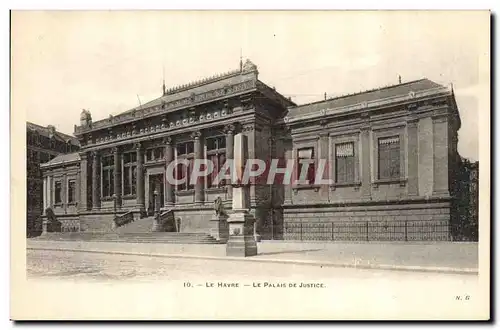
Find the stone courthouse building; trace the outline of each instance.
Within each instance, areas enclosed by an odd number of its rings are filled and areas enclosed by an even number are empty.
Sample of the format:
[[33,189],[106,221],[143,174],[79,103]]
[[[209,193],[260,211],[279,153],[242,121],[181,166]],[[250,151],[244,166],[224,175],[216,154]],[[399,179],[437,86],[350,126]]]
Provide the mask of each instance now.
[[[105,119],[93,121],[90,113],[84,110],[74,132],[82,148],[77,152],[57,157],[42,165],[44,181],[44,206],[52,208],[64,231],[104,232],[113,230],[116,219],[127,217],[127,222],[139,223],[150,218],[158,207],[173,214],[178,224],[177,231],[188,233],[209,233],[215,198],[221,197],[229,214],[231,210],[232,189],[228,182],[214,183],[214,174],[192,184],[188,183],[175,186],[165,180],[166,166],[176,159],[187,159],[190,165],[196,159],[211,159],[217,172],[227,159],[232,159],[234,135],[241,132],[248,137],[248,157],[265,160],[280,158],[297,162],[297,166],[307,166],[307,181],[298,185],[254,183],[250,185],[250,211],[256,218],[256,236],[263,239],[322,240],[450,240],[453,234],[454,198],[459,192],[459,183],[454,176],[455,169],[461,165],[457,149],[457,133],[461,124],[452,88],[423,79],[302,105],[296,104],[259,80],[257,66],[248,60],[237,70],[170,89],[163,88],[163,95],[141,106]],[[327,159],[326,175],[333,181],[326,184],[315,182],[319,159]],[[191,166],[178,166],[175,176],[189,178]]]

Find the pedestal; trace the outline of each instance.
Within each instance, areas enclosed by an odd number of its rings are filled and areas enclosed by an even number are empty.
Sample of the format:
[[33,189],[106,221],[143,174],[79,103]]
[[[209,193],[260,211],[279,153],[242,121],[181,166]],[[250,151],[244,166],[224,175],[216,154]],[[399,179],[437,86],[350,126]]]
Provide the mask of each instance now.
[[261,236],[258,232],[257,230],[258,224],[256,219],[254,222],[253,228],[253,232],[254,238],[256,242],[260,242],[261,240]]
[[42,219],[42,231],[41,235],[45,235],[47,234],[47,230],[48,220],[46,219]]
[[159,215],[155,215],[153,221],[152,232],[158,232],[162,231],[161,228],[161,226],[159,222]]
[[[249,189],[248,185],[242,185],[237,182],[232,182],[232,213],[227,220],[229,225],[229,238],[226,247],[226,256],[247,257],[257,255],[257,246],[254,234],[254,229],[255,217],[248,212],[249,200],[248,201]],[[241,133],[235,135],[234,144],[234,160],[237,179],[241,182],[245,168],[248,149],[248,138]]]
[[251,214],[244,210],[235,210],[228,219],[229,229],[229,238],[226,247],[226,256],[243,257],[253,256],[257,255],[257,245],[254,236],[253,230],[255,219]]
[[228,216],[226,215],[215,215],[210,221],[210,235],[215,238],[218,242],[223,243],[227,243],[229,235]]

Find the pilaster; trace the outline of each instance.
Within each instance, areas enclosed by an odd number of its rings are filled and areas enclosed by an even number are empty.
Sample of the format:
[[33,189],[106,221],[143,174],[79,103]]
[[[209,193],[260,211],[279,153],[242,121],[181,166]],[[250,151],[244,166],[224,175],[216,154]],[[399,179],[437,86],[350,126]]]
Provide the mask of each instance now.
[[[191,136],[194,140],[194,150],[195,164],[196,160],[204,159],[203,150],[202,135],[200,131],[196,131],[191,134]],[[204,203],[204,177],[198,177],[195,184],[195,203],[202,204]]]
[[361,152],[360,156],[361,170],[361,195],[363,199],[367,200],[371,199],[371,161],[370,138],[370,125],[364,125],[360,130]]
[[100,208],[100,190],[101,192],[100,185],[100,159],[99,154],[97,151],[93,151],[95,152],[92,152],[92,207],[95,211],[96,210]]
[[[167,178],[166,173],[164,177],[165,185],[165,206],[173,206],[175,203],[174,187],[170,181]],[[167,169],[169,165],[174,159],[174,152],[173,148],[172,143],[173,142],[171,137],[167,137],[162,141],[165,145],[165,169]]]
[[[231,162],[234,158],[234,136],[236,128],[235,125],[231,124],[226,126],[225,125],[224,131],[226,135],[226,160]],[[232,176],[228,183],[227,184],[227,199],[232,199]]]
[[80,201],[79,205],[81,211],[86,211],[88,207],[87,203],[88,199],[87,193],[88,189],[88,157],[87,153],[81,153],[80,156],[80,182],[79,186],[80,192],[79,197],[80,195]]
[[413,118],[408,120],[407,124],[408,146],[408,196],[418,196],[419,193],[418,188],[418,161],[418,119]]
[[141,211],[145,209],[144,182],[144,149],[142,144],[136,142],[135,147],[137,155],[137,172],[136,185],[137,183],[136,191],[137,195],[136,198],[136,202]]
[[433,126],[434,148],[434,172],[433,195],[440,196],[449,196],[449,182],[448,177],[449,173],[448,138],[448,120],[447,115],[432,116]]
[[116,205],[117,207],[121,207],[122,198],[121,179],[121,172],[122,166],[120,148],[118,147],[114,147],[113,149],[114,161],[114,191],[116,198]]

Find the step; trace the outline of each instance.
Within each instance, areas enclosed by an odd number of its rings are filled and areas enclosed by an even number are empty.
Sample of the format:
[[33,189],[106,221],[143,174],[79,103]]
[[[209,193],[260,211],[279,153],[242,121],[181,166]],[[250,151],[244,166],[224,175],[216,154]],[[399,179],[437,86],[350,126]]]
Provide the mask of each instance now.
[[71,241],[91,241],[114,242],[149,243],[180,244],[218,244],[219,242],[209,235],[205,233],[181,233],[167,232],[135,233],[122,233],[124,234],[112,233],[84,232],[77,232],[73,233],[51,233],[31,239],[38,240]]

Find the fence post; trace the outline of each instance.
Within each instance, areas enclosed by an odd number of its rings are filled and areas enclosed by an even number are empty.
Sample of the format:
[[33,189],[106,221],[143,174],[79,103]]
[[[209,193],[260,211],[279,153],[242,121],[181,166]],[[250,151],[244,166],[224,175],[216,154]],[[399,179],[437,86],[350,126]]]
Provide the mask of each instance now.
[[334,222],[332,222],[332,241],[334,241]]
[[370,222],[366,221],[366,240],[369,241],[369,231],[368,229],[369,223]]
[[302,225],[302,220],[300,223],[300,239],[302,242],[302,234],[303,230]]
[[405,222],[405,241],[408,241],[407,230],[407,225],[408,221],[406,219]]

